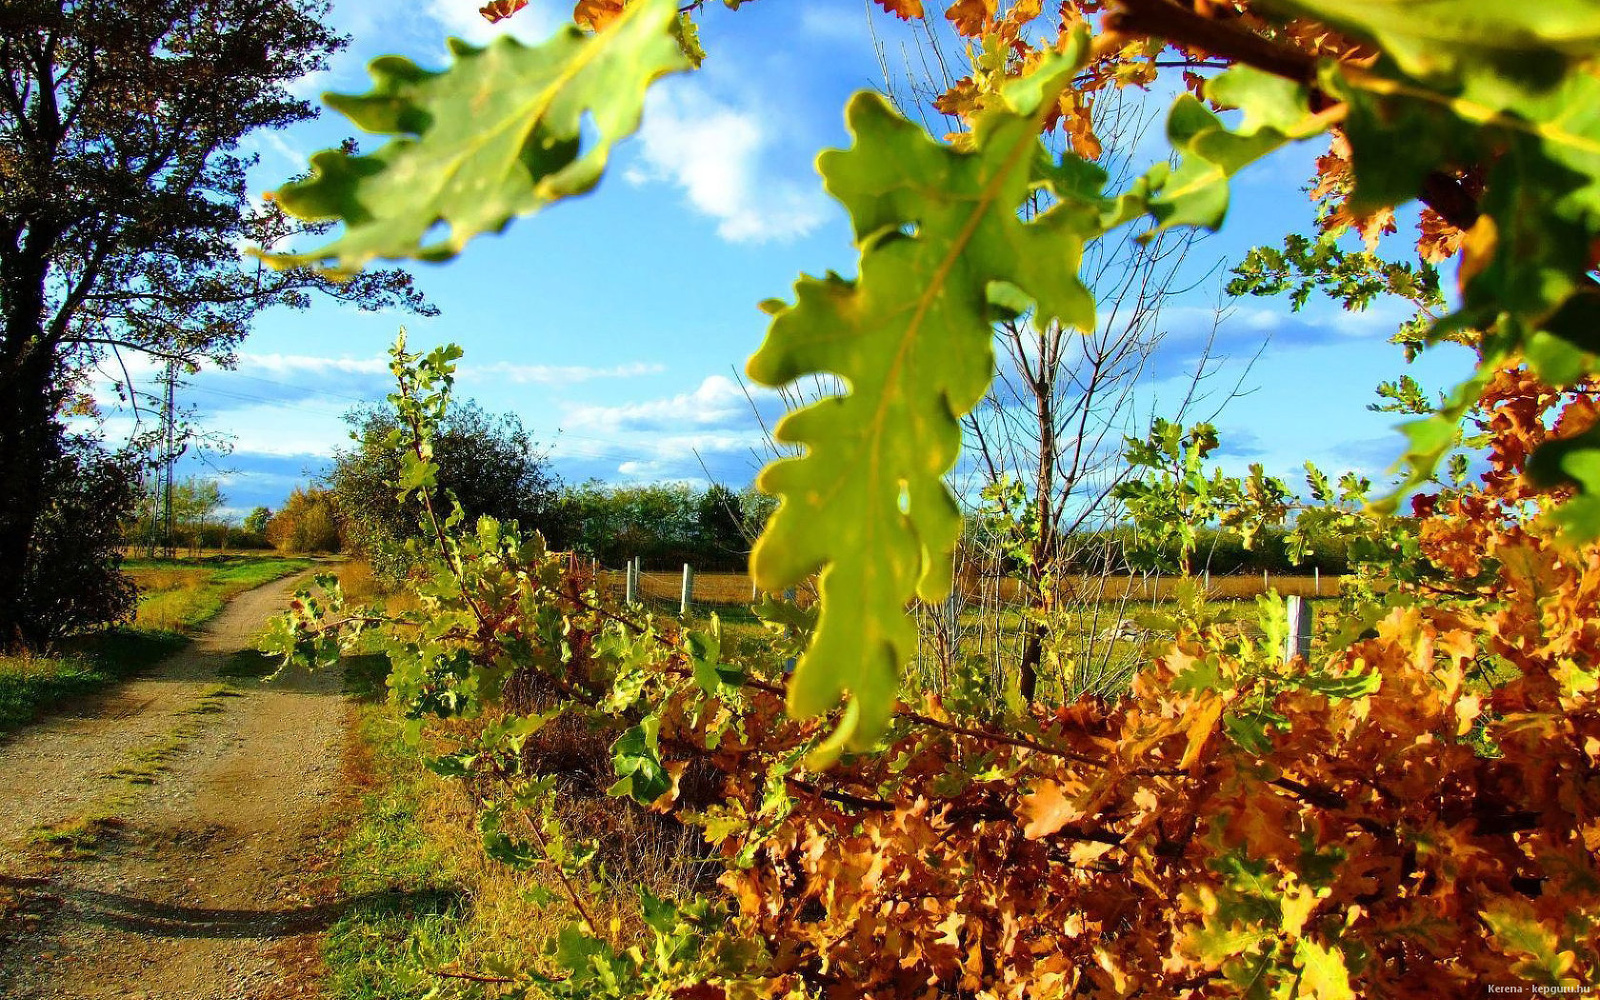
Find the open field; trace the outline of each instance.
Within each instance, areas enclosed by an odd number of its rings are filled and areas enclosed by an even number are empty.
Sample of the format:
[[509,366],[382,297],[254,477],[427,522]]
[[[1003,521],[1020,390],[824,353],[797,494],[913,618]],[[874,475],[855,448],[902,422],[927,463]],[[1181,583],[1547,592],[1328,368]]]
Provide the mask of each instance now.
[[[1212,600],[1250,600],[1274,589],[1280,596],[1329,597],[1338,595],[1339,578],[1331,575],[1249,575],[1211,576],[1208,597]],[[1132,600],[1164,602],[1174,599],[1177,577],[1114,576],[1108,577],[1068,577],[1062,584],[1072,600],[1093,604]],[[753,599],[752,580],[746,573],[695,573],[693,601],[715,605],[750,604]],[[682,573],[644,571],[640,575],[641,597],[676,602],[681,594]],[[995,581],[963,580],[963,592],[973,600],[984,594],[994,597]],[[623,571],[601,570],[600,584],[620,595],[624,585]],[[1002,603],[1016,602],[1018,590],[1017,580],[1000,579],[998,598]]]

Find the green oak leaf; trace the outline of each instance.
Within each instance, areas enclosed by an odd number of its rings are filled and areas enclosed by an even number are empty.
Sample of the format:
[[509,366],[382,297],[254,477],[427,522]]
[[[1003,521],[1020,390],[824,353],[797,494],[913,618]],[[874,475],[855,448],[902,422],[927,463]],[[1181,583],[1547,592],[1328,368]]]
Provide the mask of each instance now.
[[1143,180],[1152,193],[1144,208],[1161,226],[1194,225],[1215,229],[1221,225],[1229,203],[1229,179],[1241,169],[1290,142],[1323,133],[1330,123],[1309,112],[1309,88],[1242,65],[1223,73],[1206,84],[1207,98],[1242,110],[1244,119],[1238,129],[1229,129],[1220,118],[1192,95],[1184,94],[1176,100],[1169,115],[1167,130],[1172,147],[1181,154],[1176,170],[1161,162],[1151,169]]
[[1529,903],[1519,899],[1496,899],[1479,914],[1492,933],[1491,941],[1496,950],[1518,959],[1510,971],[1532,983],[1544,986],[1576,986],[1578,981],[1572,974],[1575,958],[1573,951],[1564,949],[1559,934],[1545,923]]
[[[588,192],[600,180],[612,146],[638,128],[646,88],[659,76],[690,67],[678,39],[678,16],[674,0],[641,0],[630,4],[605,32],[590,36],[570,24],[542,45],[531,47],[505,36],[482,49],[451,39],[455,63],[444,72],[428,71],[401,57],[383,57],[370,64],[375,89],[361,96],[327,95],[326,101],[366,131],[393,137],[380,150],[362,157],[328,149],[313,156],[311,176],[281,187],[274,197],[288,214],[310,221],[343,221],[345,232],[331,244],[311,252],[264,256],[275,267],[317,266],[350,275],[375,258],[439,261],[455,256],[475,234],[501,231],[514,216],[530,214],[559,199]],[[449,226],[442,239],[423,245],[434,225]],[[581,133],[586,115],[594,138],[586,150]]]
[[856,94],[846,110],[853,147],[824,153],[818,162],[829,192],[850,210],[860,256],[860,279],[803,277],[796,285],[797,304],[767,303],[775,315],[762,347],[747,365],[751,378],[773,387],[822,371],[841,376],[850,390],[788,415],[774,431],[778,440],[804,448],[801,457],[777,461],[763,470],[758,485],[782,501],[752,555],[752,571],[761,590],[778,592],[821,570],[822,611],[815,634],[788,687],[789,712],[804,719],[848,701],[835,736],[811,757],[814,764],[827,763],[845,747],[866,749],[883,733],[897,694],[898,671],[914,650],[915,635],[904,609],[913,597],[938,601],[949,589],[951,551],[962,526],[957,506],[942,478],[958,458],[961,417],[980,401],[993,375],[992,320],[1022,292],[1036,304],[1034,322],[1093,327],[1093,298],[1077,277],[1084,236],[1100,231],[1097,211],[1066,200],[1029,224],[1018,216],[1035,179],[1041,118],[1087,53],[1087,33],[1079,32],[1068,49],[1006,91],[1006,103],[975,122],[971,153],[937,143],[873,93]]
[[[1594,235],[1600,228],[1600,79],[1580,70],[1539,91],[1513,87],[1483,65],[1446,88],[1436,88],[1412,78],[1385,58],[1370,69],[1324,66],[1323,88],[1347,103],[1345,131],[1351,143],[1354,181],[1351,203],[1358,211],[1400,204],[1415,198],[1441,163],[1489,163],[1477,224],[1468,238],[1461,273],[1460,307],[1437,322],[1427,336],[1436,343],[1462,330],[1482,331],[1478,377],[1458,387],[1437,415],[1404,426],[1411,443],[1403,459],[1411,468],[1403,490],[1426,481],[1441,458],[1457,444],[1459,420],[1476,400],[1488,371],[1525,360],[1542,379],[1558,387],[1570,385],[1594,369],[1600,341],[1600,287],[1587,275]],[[1569,538],[1579,541],[1600,536],[1600,517],[1586,497],[1600,497],[1600,450],[1592,460],[1581,457],[1595,443],[1582,441],[1563,446],[1559,462],[1583,495],[1561,517]]]
[[1488,73],[1538,89],[1553,84],[1578,61],[1590,59],[1600,48],[1600,12],[1592,0],[1542,0],[1530,3],[1488,2],[1481,0],[1266,0],[1263,6],[1284,16],[1309,18],[1353,36],[1374,42],[1408,74],[1419,79],[1448,81]]

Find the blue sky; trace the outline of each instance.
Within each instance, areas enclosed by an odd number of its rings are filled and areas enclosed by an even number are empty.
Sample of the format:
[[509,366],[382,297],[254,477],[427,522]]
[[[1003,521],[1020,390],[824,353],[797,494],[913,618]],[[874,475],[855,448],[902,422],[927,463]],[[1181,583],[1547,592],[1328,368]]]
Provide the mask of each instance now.
[[[720,480],[739,487],[752,479],[762,450],[761,422],[735,377],[766,329],[759,301],[788,294],[798,273],[854,272],[855,257],[844,212],[827,198],[812,164],[817,150],[846,144],[841,108],[854,90],[882,87],[883,74],[868,23],[870,17],[892,70],[909,52],[904,31],[864,0],[761,0],[735,12],[708,4],[701,25],[708,61],[700,72],[663,81],[649,97],[642,132],[619,148],[597,193],[516,223],[504,236],[479,239],[448,266],[416,265],[417,283],[442,311],[437,319],[365,314],[328,305],[261,315],[234,371],[202,372],[179,391],[205,428],[233,437],[233,452],[206,465],[186,457],[179,473],[220,477],[232,511],[275,505],[294,487],[326,469],[330,453],[348,441],[341,414],[388,391],[384,351],[403,322],[414,347],[452,341],[465,347],[458,391],[493,411],[517,411],[568,481]],[[1285,300],[1240,301],[1217,331],[1216,350],[1229,358],[1211,384],[1241,390],[1217,418],[1230,462],[1259,461],[1288,476],[1308,457],[1331,469],[1381,474],[1401,448],[1390,417],[1364,411],[1374,384],[1401,372],[1400,353],[1384,341],[1404,313],[1395,306],[1352,316],[1320,303],[1292,316]],[[1308,227],[1312,210],[1300,190],[1316,150],[1307,148],[1241,176],[1228,229],[1198,245],[1187,263],[1197,286],[1162,312],[1168,339],[1139,405],[1158,414],[1182,393],[1186,367],[1211,331],[1222,273],[1199,279],[1253,246]],[[296,85],[306,95],[367,90],[366,61],[397,52],[428,66],[443,66],[447,33],[483,43],[502,29],[537,41],[571,8],[568,3],[538,0],[500,30],[482,22],[475,0],[334,0],[332,20],[353,42],[326,73]],[[352,132],[331,111],[318,122],[252,140],[261,162],[251,178],[261,192],[304,170],[309,155]],[[1426,385],[1443,388],[1468,370],[1467,353],[1442,351],[1411,370]],[[110,412],[109,434],[127,433],[132,415]],[[767,424],[782,409],[767,395],[755,400]]]

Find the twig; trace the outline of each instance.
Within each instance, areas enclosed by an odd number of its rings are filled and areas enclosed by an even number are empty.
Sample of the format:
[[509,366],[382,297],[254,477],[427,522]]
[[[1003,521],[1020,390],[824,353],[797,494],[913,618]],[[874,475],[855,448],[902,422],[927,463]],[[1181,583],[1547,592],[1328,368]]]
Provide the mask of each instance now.
[[[1305,53],[1282,47],[1230,23],[1202,16],[1189,7],[1167,0],[1121,0],[1120,6],[1107,14],[1104,19],[1105,33],[1120,48],[1128,35],[1154,37],[1204,50],[1210,54],[1304,84],[1313,84],[1317,77],[1317,59]],[[1096,55],[1101,55],[1101,47],[1097,39]]]
[[433,975],[441,977],[490,984],[510,984],[516,982],[514,979],[473,973],[440,969],[438,970],[431,970]]

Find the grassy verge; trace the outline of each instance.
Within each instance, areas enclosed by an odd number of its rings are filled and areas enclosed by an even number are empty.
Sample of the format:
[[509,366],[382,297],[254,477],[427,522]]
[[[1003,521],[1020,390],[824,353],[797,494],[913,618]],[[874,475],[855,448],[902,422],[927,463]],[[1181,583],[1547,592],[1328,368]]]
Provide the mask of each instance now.
[[382,702],[382,657],[346,661],[347,693],[357,696],[355,744],[348,767],[351,781],[361,790],[356,816],[342,838],[335,866],[339,897],[348,902],[324,939],[325,995],[338,1000],[385,1000],[426,996],[441,983],[426,972],[453,964],[463,952],[462,927],[471,922],[470,881],[461,849],[443,817],[451,811],[445,783],[422,766],[420,753],[402,740],[395,717]]
[[[486,857],[476,826],[477,811],[460,780],[442,778],[424,767],[425,749],[406,743],[398,711],[386,702],[388,661],[378,654],[344,660],[345,693],[352,699],[353,740],[346,764],[347,782],[358,790],[356,804],[341,833],[332,866],[342,913],[323,937],[323,994],[331,1000],[397,1000],[499,996],[497,985],[458,976],[483,974],[491,978],[534,962],[555,930],[572,919],[565,903],[555,898],[551,882],[541,872],[511,869]],[[360,564],[349,564],[339,572],[346,595],[362,601],[374,585]],[[244,661],[236,667],[242,675],[264,667]]]
[[198,561],[176,560],[129,561],[126,567],[141,589],[139,609],[133,625],[114,628],[71,640],[50,655],[28,654],[0,656],[0,735],[9,732],[65,702],[81,697],[139,673],[186,645],[187,635],[221,610],[227,600],[241,592],[309,567],[310,560],[231,556]]
[[125,568],[140,587],[141,593],[134,626],[143,630],[184,632],[194,629],[217,614],[230,598],[242,592],[310,567],[311,560],[273,557],[225,556],[199,560],[139,560],[126,563]]

